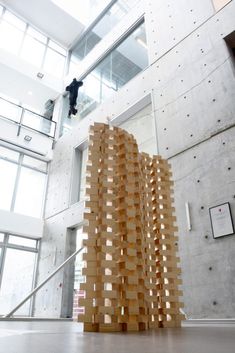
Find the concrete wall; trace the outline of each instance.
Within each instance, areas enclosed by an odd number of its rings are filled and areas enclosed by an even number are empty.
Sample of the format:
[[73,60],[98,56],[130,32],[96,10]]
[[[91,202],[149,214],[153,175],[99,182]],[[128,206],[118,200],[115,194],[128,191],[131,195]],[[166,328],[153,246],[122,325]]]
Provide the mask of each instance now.
[[[213,240],[208,210],[212,206],[229,201],[231,205],[233,217],[235,217],[234,178],[234,153],[235,95],[234,62],[223,38],[234,30],[235,1],[231,2],[217,13],[211,0],[156,0],[142,1],[144,7],[150,63],[149,67],[125,85],[122,89],[83,120],[69,133],[60,138],[56,145],[50,174],[46,210],[46,223],[39,269],[39,281],[62,262],[69,250],[66,246],[71,228],[82,221],[83,202],[70,206],[70,188],[72,176],[72,149],[87,138],[89,125],[94,121],[107,122],[107,117],[114,120],[122,115],[146,96],[151,94],[153,110],[157,131],[156,143],[160,154],[171,161],[175,183],[175,204],[179,227],[179,246],[181,258],[185,311],[189,318],[228,318],[235,317],[234,280],[234,236]],[[66,315],[66,303],[62,298],[62,288],[59,283],[66,283],[66,275],[62,273],[39,294],[36,303],[36,314],[47,316],[55,316]],[[189,201],[192,220],[192,232],[187,231],[185,201]],[[97,47],[95,52],[89,54],[94,60],[101,55]],[[98,47],[104,51],[103,43]],[[81,74],[86,71],[85,63]],[[106,44],[108,48],[112,42]]]

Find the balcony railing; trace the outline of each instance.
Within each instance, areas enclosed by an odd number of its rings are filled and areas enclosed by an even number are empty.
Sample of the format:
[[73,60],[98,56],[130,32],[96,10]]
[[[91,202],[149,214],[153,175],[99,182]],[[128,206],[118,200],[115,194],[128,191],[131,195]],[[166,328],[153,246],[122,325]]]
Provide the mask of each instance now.
[[1,97],[0,98],[0,118],[6,119],[12,121],[18,125],[18,136],[22,127],[24,127],[38,132],[49,137],[54,138],[56,130],[56,122],[45,117],[7,100]]

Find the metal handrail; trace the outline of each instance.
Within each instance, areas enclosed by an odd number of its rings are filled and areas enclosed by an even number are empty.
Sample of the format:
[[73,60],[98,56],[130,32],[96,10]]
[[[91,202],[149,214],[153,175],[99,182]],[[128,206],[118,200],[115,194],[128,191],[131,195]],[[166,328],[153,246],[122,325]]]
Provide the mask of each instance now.
[[69,257],[54,271],[42,282],[29,293],[16,307],[7,314],[3,317],[5,318],[8,318],[12,316],[22,305],[26,302],[40,289],[58,272],[79,253],[85,248],[83,247],[78,250],[77,250]]

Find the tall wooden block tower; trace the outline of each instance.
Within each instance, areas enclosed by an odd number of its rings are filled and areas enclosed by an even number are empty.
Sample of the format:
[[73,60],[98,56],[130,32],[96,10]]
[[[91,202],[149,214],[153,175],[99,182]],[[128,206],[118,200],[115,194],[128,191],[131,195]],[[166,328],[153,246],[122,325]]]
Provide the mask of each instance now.
[[96,122],[90,129],[89,154],[87,169],[87,187],[86,192],[90,199],[86,203],[86,208],[90,210],[83,215],[89,224],[83,228],[88,237],[84,242],[87,251],[82,255],[86,265],[83,271],[87,281],[80,286],[86,293],[85,299],[81,299],[79,304],[85,308],[85,314],[78,317],[78,321],[84,322],[84,331],[110,332],[119,331],[136,331],[162,327],[179,327],[184,316],[179,312],[182,305],[178,299],[182,294],[177,287],[182,283],[179,278],[180,270],[178,266],[179,260],[177,256],[177,239],[173,204],[171,175],[169,164],[159,156],[152,157],[139,151],[134,137],[121,129]]

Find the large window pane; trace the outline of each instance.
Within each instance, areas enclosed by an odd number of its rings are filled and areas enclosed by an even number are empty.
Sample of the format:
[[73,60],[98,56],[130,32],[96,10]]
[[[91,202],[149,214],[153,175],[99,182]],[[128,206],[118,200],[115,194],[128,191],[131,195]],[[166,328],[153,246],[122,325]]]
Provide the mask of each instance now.
[[45,50],[45,45],[40,42],[32,37],[30,36],[26,36],[24,41],[20,56],[25,60],[32,64],[33,65],[41,67],[39,66],[41,66]]
[[148,153],[152,155],[157,154],[156,136],[155,129],[154,115],[152,111],[152,105],[150,104],[144,108],[124,122],[118,125],[134,136],[137,142],[140,152]]
[[[0,313],[1,315],[5,314],[15,307],[32,289],[33,279],[35,260],[36,254],[31,252],[7,248],[6,253],[6,257],[4,267],[2,282],[0,290]],[[30,301],[28,301],[17,311],[16,315],[29,315]]]
[[47,37],[43,35],[39,32],[33,28],[29,26],[27,32],[27,34],[41,42],[45,44],[47,43]]
[[18,18],[17,16],[13,15],[10,11],[6,10],[3,17],[5,21],[11,24],[15,27],[21,30],[21,31],[25,31],[26,25],[26,23]]
[[0,48],[4,49],[14,54],[18,54],[23,38],[24,33],[19,29],[17,28],[5,21],[2,21],[1,25],[0,26]]
[[47,50],[44,66],[45,71],[46,71],[57,77],[61,77],[63,76],[65,61],[65,57],[62,55],[49,48]]
[[20,118],[22,109],[18,106],[1,98],[0,99],[0,116],[4,117],[17,122],[20,122]]
[[0,209],[9,210],[10,210],[14,188],[17,171],[17,164],[11,163],[1,159],[0,160]]
[[9,244],[12,244],[22,246],[34,248],[36,248],[37,242],[36,240],[22,237],[9,235]]
[[0,242],[3,242],[4,238],[4,234],[2,233],[0,233]]
[[77,103],[78,115],[82,118],[89,114],[93,110],[97,107],[97,105],[108,98],[145,68],[148,64],[148,58],[146,42],[145,26],[143,22],[139,27],[132,32],[124,41],[102,60],[92,72],[83,80],[84,84],[79,93]]
[[55,41],[49,40],[49,44],[48,44],[50,48],[54,49],[54,50],[63,55],[66,56],[67,52],[66,50],[59,45],[54,42]]
[[111,29],[115,27],[116,24],[120,22],[120,20],[141,0],[119,0],[111,7],[94,27],[89,31],[85,37],[80,40],[73,50],[73,55],[77,57],[81,61],[101,40],[103,38],[109,33]]
[[23,116],[22,123],[23,125],[31,128],[46,134],[52,137],[54,137],[55,131],[55,122],[52,121],[32,112],[28,110],[25,110]]
[[17,162],[19,159],[19,154],[20,156],[19,152],[14,151],[4,147],[0,146],[0,157],[3,157]]
[[23,164],[31,167],[36,168],[41,171],[44,172],[48,171],[47,170],[47,163],[37,159],[24,155],[23,160]]
[[44,194],[46,179],[46,175],[40,172],[35,171],[25,167],[22,167],[21,170],[16,200],[14,211],[18,213],[23,214],[34,217],[42,217],[42,208],[43,204]]

